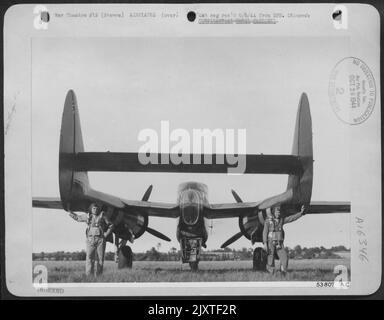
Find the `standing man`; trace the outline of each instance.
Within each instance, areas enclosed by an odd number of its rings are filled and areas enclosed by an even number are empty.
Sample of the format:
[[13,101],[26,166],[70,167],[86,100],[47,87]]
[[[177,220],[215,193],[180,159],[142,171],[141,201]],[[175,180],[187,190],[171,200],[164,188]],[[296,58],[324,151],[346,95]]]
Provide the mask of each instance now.
[[100,206],[93,202],[89,207],[88,214],[76,214],[71,211],[69,215],[75,220],[79,222],[86,222],[88,226],[86,232],[86,276],[94,275],[97,276],[103,273],[103,269],[104,257],[106,245],[106,240],[111,234],[113,230],[113,224],[108,223],[105,218]]
[[286,217],[281,217],[281,210],[280,206],[272,207],[272,215],[267,217],[264,224],[263,235],[263,239],[264,247],[268,254],[267,263],[267,268],[268,272],[274,273],[275,269],[275,254],[279,257],[281,267],[281,271],[284,276],[287,272],[288,262],[288,256],[286,251],[284,247],[284,242],[285,234],[283,229],[283,225],[295,221],[300,218],[303,214],[305,209],[304,204],[301,208],[301,211],[293,215]]

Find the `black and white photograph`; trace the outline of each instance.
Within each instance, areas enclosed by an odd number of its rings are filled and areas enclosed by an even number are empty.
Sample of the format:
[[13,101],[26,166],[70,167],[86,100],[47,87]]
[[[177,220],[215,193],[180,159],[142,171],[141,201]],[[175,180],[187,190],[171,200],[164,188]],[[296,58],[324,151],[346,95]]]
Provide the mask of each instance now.
[[[23,6],[11,9],[9,17],[31,15],[31,34],[21,47],[20,40],[5,29],[5,89],[6,221],[8,266],[25,261],[24,266],[9,272],[8,277],[23,279],[13,290],[22,295],[169,295],[220,294],[334,294],[369,293],[380,285],[381,259],[381,212],[379,41],[363,48],[352,24],[373,16],[366,28],[372,30],[371,39],[379,40],[378,15],[373,7],[359,6],[320,5],[320,10],[292,5],[228,5],[189,6],[185,5],[74,5]],[[28,52],[22,62],[28,64],[19,86],[20,73],[11,73],[7,67],[22,68],[13,52],[15,48]],[[28,246],[19,251],[20,238],[27,239]],[[16,218],[26,225],[19,229]],[[21,200],[16,194],[26,194]]]

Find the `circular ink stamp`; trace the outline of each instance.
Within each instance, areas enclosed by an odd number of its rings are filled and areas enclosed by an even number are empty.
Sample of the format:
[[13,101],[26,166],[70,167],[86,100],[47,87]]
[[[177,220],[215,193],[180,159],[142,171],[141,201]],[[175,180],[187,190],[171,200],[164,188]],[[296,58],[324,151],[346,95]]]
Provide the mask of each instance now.
[[376,89],[375,80],[371,71],[363,61],[354,57],[347,57],[338,62],[332,71],[329,83],[329,93],[330,103],[335,113],[339,119],[345,123],[353,125],[360,124],[369,118],[373,111],[376,100]]

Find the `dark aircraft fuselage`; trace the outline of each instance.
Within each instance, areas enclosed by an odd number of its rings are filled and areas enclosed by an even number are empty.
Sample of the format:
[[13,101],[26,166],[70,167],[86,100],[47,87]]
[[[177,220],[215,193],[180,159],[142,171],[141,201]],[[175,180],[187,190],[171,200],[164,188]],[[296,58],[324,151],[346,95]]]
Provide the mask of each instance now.
[[183,239],[198,238],[202,239],[202,244],[204,245],[208,238],[207,225],[207,220],[204,216],[204,208],[208,203],[208,190],[205,184],[194,182],[187,182],[179,185],[178,194],[178,202],[180,210],[180,217],[178,218],[177,233],[176,235],[179,242]]

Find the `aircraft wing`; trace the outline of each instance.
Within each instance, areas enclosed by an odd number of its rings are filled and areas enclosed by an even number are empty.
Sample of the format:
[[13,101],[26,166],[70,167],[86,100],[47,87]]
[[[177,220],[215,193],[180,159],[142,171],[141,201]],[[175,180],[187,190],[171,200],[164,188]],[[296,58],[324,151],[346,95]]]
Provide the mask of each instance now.
[[[256,214],[260,210],[266,209],[272,202],[274,205],[283,202],[285,194],[283,194],[258,202],[247,202],[223,204],[214,204],[207,207],[205,209],[207,213],[206,218],[213,219],[232,218],[245,215]],[[305,214],[320,214],[343,213],[351,213],[351,206],[350,202],[330,201],[312,201],[306,211]],[[301,208],[297,207],[292,213],[296,213]]]
[[[126,200],[94,190],[89,190],[85,196],[85,199],[96,202],[115,207],[116,209],[131,208],[135,212],[139,212],[146,215],[160,217],[175,218],[179,216],[179,207],[177,204],[173,204],[154,202],[142,201]],[[60,209],[64,210],[63,206],[60,198],[34,197],[32,201],[32,207],[54,209]]]
[[253,214],[257,214],[259,210],[264,210],[274,205],[280,204],[290,200],[292,197],[292,190],[290,189],[282,193],[258,202],[241,202],[225,204],[214,204],[207,207],[204,209],[207,211],[206,218],[213,219],[230,218]]
[[241,203],[215,204],[210,205],[204,208],[206,214],[205,216],[209,219],[233,218],[254,213],[257,214],[258,208],[259,203],[253,202],[243,202]]
[[312,201],[309,207],[306,212],[308,214],[321,214],[340,213],[350,213],[351,211],[351,203],[349,202],[325,201]]
[[[95,202],[119,209],[124,209],[125,214],[134,216],[139,213],[145,216],[152,216],[174,218],[179,217],[179,206],[176,204],[169,204],[145,201],[147,200],[152,189],[151,185],[141,201],[136,201],[124,200],[118,197],[106,194],[102,192],[90,189],[88,189],[81,199],[78,199],[74,211],[85,211],[90,202]],[[34,198],[32,200],[32,206],[41,208],[60,209],[64,210],[62,203],[60,198]],[[172,241],[167,236],[156,230],[147,226],[146,225],[145,230],[146,231],[154,236],[166,241]],[[107,238],[107,241],[113,242],[113,240]]]
[[35,207],[41,208],[56,209],[63,209],[62,203],[60,198],[48,197],[34,197],[32,201],[32,206]]
[[158,202],[138,201],[126,200],[122,200],[127,207],[138,212],[140,212],[149,216],[161,217],[170,218],[175,218],[179,217],[179,206],[176,204],[162,203]]
[[87,197],[97,202],[102,202],[105,204],[112,206],[116,208],[126,209],[130,209],[134,212],[139,212],[145,215],[150,216],[162,217],[171,218],[175,218],[179,216],[179,206],[176,204],[165,203],[144,201],[142,200],[128,200],[122,199],[118,197],[106,194],[99,191],[93,190],[89,190],[87,193]]

